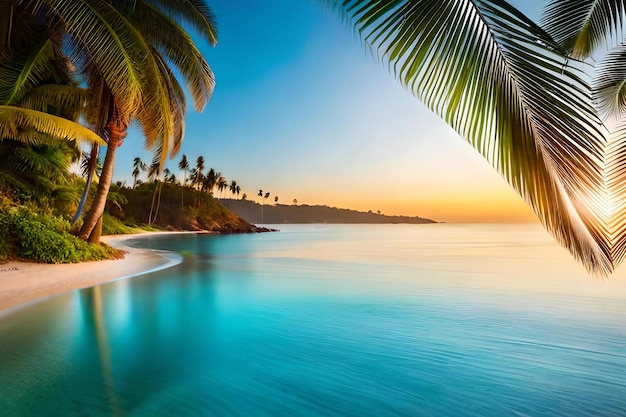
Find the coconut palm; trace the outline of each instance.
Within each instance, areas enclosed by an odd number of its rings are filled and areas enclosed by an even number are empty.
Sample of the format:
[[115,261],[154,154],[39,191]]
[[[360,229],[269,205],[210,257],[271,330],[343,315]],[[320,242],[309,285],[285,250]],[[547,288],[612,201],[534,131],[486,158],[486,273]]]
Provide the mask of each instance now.
[[[160,177],[162,172],[160,163],[157,154],[153,160],[153,161],[148,170],[148,180],[154,182],[154,187],[153,194],[149,216],[149,224],[151,224],[155,221],[158,214],[160,203],[162,184]],[[155,202],[156,204],[156,210],[155,207]]]
[[212,194],[215,187],[218,176],[221,176],[221,173],[215,172],[214,168],[210,168],[207,173],[205,177],[205,181],[203,184],[202,190]]
[[229,189],[231,193],[231,198],[235,198],[234,197],[237,191],[237,186],[238,188],[237,182],[234,180],[232,180],[229,186]]
[[156,182],[161,173],[161,166],[159,162],[160,161],[153,161],[151,165],[149,167],[147,173],[148,181],[152,182]]
[[142,171],[146,171],[148,169],[147,168],[146,164],[142,161],[140,157],[135,157],[133,163],[133,168],[132,175],[134,179],[133,186],[133,188],[135,188],[137,184],[139,175],[140,175]]
[[204,162],[204,158],[201,156],[199,156],[196,161],[196,166],[192,174],[193,178],[192,179],[192,185],[197,188],[195,189],[200,189],[202,185],[204,177],[203,175],[203,171],[205,167]]
[[264,222],[263,203],[264,201],[263,198],[263,190],[261,189],[259,189],[257,196],[261,198],[261,203],[262,221],[261,223],[263,224]]
[[91,208],[85,218],[79,236],[85,240],[92,234],[104,210],[107,194],[112,178],[116,149],[121,145],[131,120],[136,119],[146,138],[146,145],[158,153],[161,166],[166,157],[176,152],[182,140],[184,126],[185,100],[184,94],[170,65],[176,68],[177,72],[188,84],[196,109],[201,111],[209,99],[213,86],[213,77],[209,67],[183,26],[195,29],[210,43],[215,44],[214,16],[202,0],[185,1],[179,0],[141,0],[133,2],[88,0],[77,2],[61,0],[24,0],[16,3],[17,13],[41,4],[48,22],[59,23],[67,34],[63,46],[82,75],[84,83],[89,86],[94,98],[87,120],[93,122],[93,130],[108,141],[103,170]]
[[220,193],[228,188],[228,183],[225,177],[224,177],[220,175],[219,176],[217,179],[217,181],[216,186]]
[[190,168],[190,165],[188,160],[185,154],[183,154],[181,160],[178,165],[178,168],[183,171],[184,175],[184,176],[181,188],[181,208],[185,207],[184,206],[184,194],[185,188],[187,184],[187,173]]
[[274,203],[277,204],[279,199],[278,195],[277,197],[276,195],[274,198]]
[[190,165],[185,154],[183,154],[181,160],[178,165],[178,168],[183,171],[184,175],[182,186],[186,186],[187,180],[187,173],[190,169]]
[[[602,217],[603,197],[594,197],[605,187],[623,182],[626,172],[623,168],[624,151],[607,148],[606,131],[591,104],[591,90],[585,81],[586,66],[566,56],[562,47],[573,45],[568,50],[579,51],[578,44],[593,44],[606,33],[620,32],[624,14],[624,1],[600,1],[554,0],[547,16],[559,29],[546,31],[503,0],[322,0],[355,26],[365,42],[386,62],[398,79],[432,110],[439,115],[478,150],[500,173],[532,208],[545,227],[589,269],[599,273],[611,271],[624,254],[624,249],[615,247],[610,236],[613,227]],[[607,155],[616,160],[608,172],[605,168]],[[621,196],[624,190],[616,189],[616,195]]]

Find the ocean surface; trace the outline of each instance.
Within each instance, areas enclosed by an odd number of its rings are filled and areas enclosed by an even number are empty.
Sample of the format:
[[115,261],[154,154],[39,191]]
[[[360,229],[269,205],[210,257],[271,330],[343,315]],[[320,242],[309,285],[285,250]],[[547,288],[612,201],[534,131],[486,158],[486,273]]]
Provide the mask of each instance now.
[[46,299],[0,316],[0,416],[248,416],[252,417],[333,416],[377,417],[396,416],[565,416],[626,416],[626,264],[607,281],[591,277],[538,225],[480,225],[436,224],[428,225],[280,225],[281,232],[246,235],[172,235],[134,240],[131,245],[181,253],[185,261],[168,269]]

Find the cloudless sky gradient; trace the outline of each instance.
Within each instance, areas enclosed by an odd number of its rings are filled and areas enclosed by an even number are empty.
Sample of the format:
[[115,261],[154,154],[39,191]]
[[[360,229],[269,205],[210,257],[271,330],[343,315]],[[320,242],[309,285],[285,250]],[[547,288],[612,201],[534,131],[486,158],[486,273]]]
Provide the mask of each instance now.
[[[216,76],[216,88],[212,99],[202,114],[195,113],[189,103],[186,134],[181,152],[165,166],[182,178],[177,166],[182,154],[186,154],[192,165],[200,154],[205,158],[205,165],[221,172],[228,181],[236,180],[250,199],[256,200],[259,188],[279,197],[279,203],[318,204],[398,215],[417,215],[447,222],[471,222],[534,221],[535,217],[513,190],[470,145],[428,109],[395,79],[388,69],[363,47],[355,34],[333,13],[311,0],[207,0],[218,17],[219,39],[216,48],[200,45]],[[133,129],[118,152],[115,179],[132,183],[132,161],[137,155],[147,162],[152,159],[138,130]],[[533,18],[539,17],[540,0],[517,0],[512,3]]]

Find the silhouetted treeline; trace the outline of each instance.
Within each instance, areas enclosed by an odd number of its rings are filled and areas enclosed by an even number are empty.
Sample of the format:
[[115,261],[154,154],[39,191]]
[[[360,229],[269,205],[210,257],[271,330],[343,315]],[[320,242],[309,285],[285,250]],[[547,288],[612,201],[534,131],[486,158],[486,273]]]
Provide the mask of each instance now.
[[390,216],[373,212],[365,212],[317,205],[313,206],[307,205],[288,205],[284,204],[262,205],[250,200],[220,199],[223,204],[234,213],[251,223],[256,224],[262,223],[267,224],[302,223],[407,223],[412,224],[437,223],[433,220],[420,217],[398,216]]

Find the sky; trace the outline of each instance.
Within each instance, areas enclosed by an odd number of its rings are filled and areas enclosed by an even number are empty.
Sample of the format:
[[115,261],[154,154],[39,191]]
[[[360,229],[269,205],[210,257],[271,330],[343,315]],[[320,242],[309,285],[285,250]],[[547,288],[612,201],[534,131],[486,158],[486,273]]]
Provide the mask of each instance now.
[[[395,79],[386,66],[364,48],[355,33],[333,13],[312,0],[208,0],[217,17],[219,39],[216,47],[199,44],[216,76],[216,86],[212,99],[202,113],[195,113],[189,102],[184,143],[179,154],[164,166],[182,178],[177,166],[183,153],[193,164],[198,156],[204,156],[206,168],[213,167],[230,181],[235,179],[249,198],[255,200],[259,189],[279,197],[279,203],[317,204],[350,209],[380,211],[385,214],[419,216],[446,222],[521,222],[536,221],[534,214],[490,165],[462,138],[427,108]],[[117,156],[115,179],[132,183],[132,160],[138,156],[148,163],[152,159],[138,130],[132,128]],[[511,2],[534,19],[542,7],[539,0],[517,0]]]

